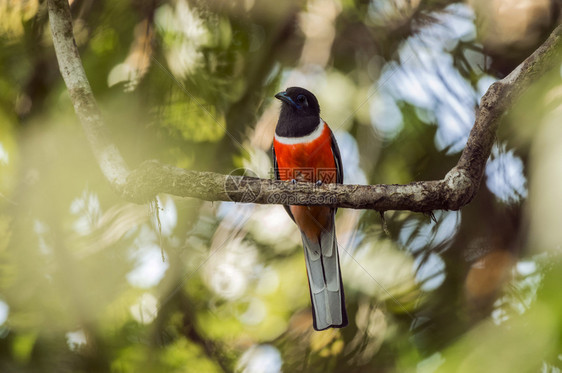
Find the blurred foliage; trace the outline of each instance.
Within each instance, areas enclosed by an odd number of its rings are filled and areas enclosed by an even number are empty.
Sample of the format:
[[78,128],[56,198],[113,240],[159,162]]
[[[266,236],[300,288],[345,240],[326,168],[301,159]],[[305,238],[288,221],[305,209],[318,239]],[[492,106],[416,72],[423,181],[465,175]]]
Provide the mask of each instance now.
[[[110,190],[90,152],[59,73],[48,26],[45,0],[4,0],[0,4],[0,372],[277,372],[451,372],[455,371],[558,372],[562,369],[562,273],[560,220],[562,180],[561,74],[558,68],[536,82],[504,119],[477,198],[460,212],[436,211],[433,217],[407,212],[386,212],[339,210],[337,221],[343,276],[351,325],[341,330],[313,331],[300,236],[282,207],[214,203],[163,196],[148,207],[124,203]],[[270,148],[278,110],[273,94],[290,85],[306,86],[319,96],[323,116],[336,133],[346,169],[346,183],[399,183],[440,178],[456,163],[471,126],[479,98],[493,81],[506,75],[544,40],[559,20],[559,1],[505,1],[310,0],[306,1],[220,0],[101,1],[72,0],[75,36],[86,72],[115,142],[132,167],[149,158],[191,169],[225,172],[244,166],[259,175],[271,175]]]

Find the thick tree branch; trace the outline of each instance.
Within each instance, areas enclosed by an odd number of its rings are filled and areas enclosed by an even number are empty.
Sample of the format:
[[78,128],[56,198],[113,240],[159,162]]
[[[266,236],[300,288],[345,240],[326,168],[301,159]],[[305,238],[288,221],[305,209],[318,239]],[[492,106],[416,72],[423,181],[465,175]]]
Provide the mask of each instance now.
[[469,203],[478,191],[487,159],[490,154],[498,125],[503,114],[535,80],[560,62],[562,39],[562,26],[558,26],[541,46],[509,75],[491,86],[482,98],[478,112],[466,146],[457,165],[440,180],[432,181],[420,181],[405,185],[338,185],[328,184],[319,187],[308,183],[294,183],[186,170],[152,161],[145,162],[138,168],[129,172],[116,146],[109,141],[103,121],[84,72],[73,36],[70,14],[67,0],[49,0],[49,16],[53,38],[60,69],[70,94],[71,99],[104,175],[112,185],[125,199],[140,203],[153,199],[159,193],[163,193],[212,201],[252,202],[262,204],[282,204],[325,205],[358,209],[429,211],[438,209],[457,210]]

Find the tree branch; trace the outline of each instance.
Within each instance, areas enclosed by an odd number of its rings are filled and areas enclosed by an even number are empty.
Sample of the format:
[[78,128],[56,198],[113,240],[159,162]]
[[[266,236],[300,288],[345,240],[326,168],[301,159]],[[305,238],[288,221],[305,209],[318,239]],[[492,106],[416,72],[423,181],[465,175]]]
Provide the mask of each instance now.
[[127,166],[118,149],[109,139],[108,133],[84,70],[73,34],[72,21],[68,0],[48,0],[48,6],[49,20],[53,42],[61,74],[65,82],[76,113],[83,127],[85,134],[104,176],[118,193],[122,194],[129,171]]
[[443,179],[434,181],[420,181],[404,185],[344,185],[326,184],[320,187],[310,183],[295,183],[187,170],[153,161],[147,161],[133,171],[129,171],[116,146],[109,141],[104,124],[84,71],[73,36],[71,18],[67,0],[49,0],[49,17],[59,66],[74,106],[93,151],[107,180],[122,197],[133,202],[141,203],[151,200],[159,193],[163,193],[212,201],[229,201],[268,204],[324,205],[357,209],[428,211],[439,209],[457,210],[470,202],[478,191],[486,163],[490,153],[501,117],[531,84],[560,61],[562,38],[562,25],[558,26],[541,46],[508,76],[491,85],[481,100],[479,110],[465,148],[457,165],[447,173]]

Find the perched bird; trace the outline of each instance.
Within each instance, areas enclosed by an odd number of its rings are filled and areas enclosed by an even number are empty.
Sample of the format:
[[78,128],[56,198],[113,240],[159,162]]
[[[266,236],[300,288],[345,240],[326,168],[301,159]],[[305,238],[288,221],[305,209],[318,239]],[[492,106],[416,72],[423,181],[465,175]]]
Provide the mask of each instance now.
[[[334,136],[327,124],[320,117],[320,109],[316,97],[306,89],[298,87],[292,87],[275,95],[282,103],[279,119],[276,127],[273,145],[273,154],[276,179],[308,182],[323,183],[342,183],[344,178],[340,152]],[[344,292],[341,276],[337,243],[335,233],[335,209],[323,206],[305,206],[292,205],[284,207],[300,229],[302,238],[312,306],[314,330],[345,327],[348,323],[344,297]]]

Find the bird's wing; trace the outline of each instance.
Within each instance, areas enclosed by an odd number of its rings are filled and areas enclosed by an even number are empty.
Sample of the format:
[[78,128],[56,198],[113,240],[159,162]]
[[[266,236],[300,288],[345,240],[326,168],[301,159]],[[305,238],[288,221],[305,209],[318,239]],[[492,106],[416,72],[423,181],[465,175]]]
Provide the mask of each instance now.
[[330,128],[331,143],[331,147],[335,162],[336,168],[336,182],[342,184],[343,182],[344,177],[344,173],[342,163],[341,154],[337,143],[335,137],[333,133]]

